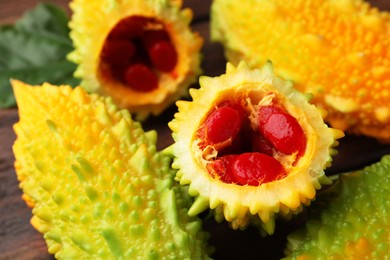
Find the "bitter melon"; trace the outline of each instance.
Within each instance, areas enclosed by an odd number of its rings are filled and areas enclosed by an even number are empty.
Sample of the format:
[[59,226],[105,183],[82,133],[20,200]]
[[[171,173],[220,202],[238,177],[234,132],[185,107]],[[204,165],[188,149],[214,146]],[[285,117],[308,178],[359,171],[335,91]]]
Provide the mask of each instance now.
[[300,93],[294,89],[291,83],[282,80],[273,74],[273,65],[269,62],[261,69],[252,70],[243,62],[236,68],[228,62],[226,74],[214,78],[200,77],[201,89],[189,89],[194,101],[180,101],[176,103],[179,111],[175,114],[175,118],[169,123],[175,143],[165,151],[175,156],[172,167],[178,169],[177,178],[183,185],[189,184],[189,194],[197,197],[189,212],[190,215],[195,215],[208,208],[214,209],[218,221],[226,218],[234,229],[245,228],[252,219],[256,222],[260,219],[262,230],[270,234],[274,229],[276,212],[286,216],[300,211],[303,205],[309,204],[322,184],[330,182],[324,173],[324,168],[330,165],[331,155],[336,151],[332,148],[338,143],[334,140],[343,136],[341,131],[327,127],[323,121],[321,111],[307,101],[309,97]]
[[310,0],[306,1],[260,0],[239,1],[231,0],[215,0],[212,7],[211,38],[224,44],[228,60],[237,65],[241,59],[256,67],[261,67],[266,60],[272,60],[276,67],[275,71],[278,76],[293,81],[296,88],[303,92],[314,94],[313,103],[327,110],[329,114],[326,119],[333,127],[358,135],[363,134],[390,143],[390,110],[389,106],[390,84],[390,13],[373,7],[365,0]]
[[132,120],[128,111],[118,109],[109,98],[104,98],[95,94],[89,95],[79,86],[73,90],[68,86],[53,86],[47,83],[40,86],[31,87],[19,81],[12,82],[19,109],[20,120],[14,126],[17,137],[13,147],[16,160],[15,167],[24,198],[29,206],[33,207],[31,223],[45,238],[49,252],[59,259],[207,259],[206,243],[207,235],[203,230],[200,219],[187,216],[187,206],[190,200],[186,190],[173,180],[174,172],[170,167],[170,158],[156,152],[156,131],[144,133],[139,123]]
[[390,245],[390,155],[383,157],[381,161],[356,172],[339,175],[339,179],[335,182],[334,186],[322,192],[317,199],[309,209],[309,219],[304,229],[296,231],[288,237],[287,259],[384,259],[389,258]]
[[75,0],[70,3],[73,14],[69,25],[71,29],[70,35],[76,49],[68,56],[70,60],[79,65],[74,75],[82,79],[81,84],[88,91],[110,96],[119,107],[128,109],[141,120],[152,114],[157,115],[179,98],[187,93],[189,85],[195,81],[200,71],[200,49],[202,45],[202,38],[196,33],[192,32],[189,26],[192,18],[192,12],[189,8],[181,9],[183,2],[175,0]]

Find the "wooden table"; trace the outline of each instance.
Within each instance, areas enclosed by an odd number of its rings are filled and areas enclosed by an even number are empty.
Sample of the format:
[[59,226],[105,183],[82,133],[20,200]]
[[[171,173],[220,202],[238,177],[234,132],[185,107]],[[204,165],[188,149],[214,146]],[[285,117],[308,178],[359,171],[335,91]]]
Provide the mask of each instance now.
[[[17,109],[0,109],[0,259],[52,259],[53,257],[47,253],[47,249],[41,234],[34,230],[30,224],[31,211],[21,199],[21,195],[13,166],[14,158],[12,151],[12,147],[15,137],[12,126],[18,119]],[[297,226],[282,222],[278,223],[275,236],[262,238],[254,227],[243,231],[234,231],[229,228],[226,223],[217,224],[212,219],[204,218],[204,228],[212,233],[209,243],[216,248],[213,258],[218,259],[280,259],[283,255],[283,250],[286,242],[285,238],[288,233]],[[371,138],[348,136],[341,140],[339,148],[339,153],[335,158],[333,165],[326,173],[331,174],[356,169],[378,160],[382,155],[390,153],[390,146],[379,143]],[[203,48],[204,58],[202,65],[205,75],[214,76],[224,73],[225,63],[222,47],[218,44],[209,42],[209,8],[212,0],[185,0],[184,5],[192,8],[194,12],[193,28],[205,38],[205,44]],[[35,6],[38,0],[0,0],[0,24],[11,23],[20,17],[24,11]],[[145,129],[156,129],[159,133],[159,148],[167,147],[172,141],[170,131],[166,124],[171,120],[176,109],[172,107],[159,117],[148,120],[144,125]],[[390,1],[386,0],[376,1],[371,1],[382,9],[390,10]],[[70,13],[68,6],[68,0],[51,1],[63,7]]]

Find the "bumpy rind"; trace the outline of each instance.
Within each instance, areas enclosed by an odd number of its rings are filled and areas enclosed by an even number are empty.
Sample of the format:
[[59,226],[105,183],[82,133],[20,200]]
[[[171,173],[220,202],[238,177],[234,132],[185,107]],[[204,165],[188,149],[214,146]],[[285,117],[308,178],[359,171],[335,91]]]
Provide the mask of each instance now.
[[288,236],[287,259],[387,259],[390,248],[390,154],[383,157],[381,161],[356,172],[345,174],[341,174],[339,178],[330,189],[320,193],[317,199],[309,209],[309,219],[305,228]]
[[128,112],[117,108],[110,99],[87,94],[80,86],[73,90],[68,86],[55,87],[46,83],[41,86],[32,87],[18,81],[12,81],[19,109],[20,120],[14,127],[17,137],[13,149],[16,158],[15,167],[24,198],[29,206],[33,207],[32,225],[44,235],[49,252],[59,259],[207,259],[205,240],[208,234],[202,231],[200,219],[187,216],[190,198],[185,190],[174,181],[174,173],[170,167],[170,159],[157,152],[155,144],[157,136],[154,131],[144,133],[139,123],[132,120]]
[[390,91],[390,13],[378,10],[362,0],[348,0],[270,1],[253,1],[215,0],[212,7],[211,34],[212,39],[224,43],[227,58],[236,65],[241,60],[247,61],[251,66],[260,67],[268,59],[272,60],[277,69],[276,73],[286,79],[293,81],[296,88],[304,92],[314,94],[313,103],[328,110],[329,114],[326,119],[333,127],[356,134],[362,134],[390,142],[390,109],[388,103]]
[[[338,130],[328,128],[324,123],[320,111],[312,105],[307,102],[308,97],[295,90],[290,82],[283,81],[274,75],[271,63],[267,63],[262,69],[251,70],[243,61],[237,68],[228,63],[226,74],[216,78],[204,77],[200,78],[201,89],[189,89],[194,101],[180,101],[176,103],[179,110],[169,125],[173,132],[174,144],[166,151],[173,154],[175,158],[172,167],[178,169],[177,177],[181,184],[189,184],[190,195],[197,197],[189,212],[191,216],[195,215],[208,208],[215,209],[217,220],[225,219],[231,223],[233,228],[245,228],[251,219],[259,219],[266,233],[272,233],[274,229],[274,214],[279,213],[286,216],[301,210],[303,204],[309,204],[322,184],[331,182],[324,174],[324,168],[330,165],[332,155],[335,151],[332,147],[338,143],[334,140],[344,135]],[[242,186],[224,183],[212,177],[207,171],[200,151],[195,141],[197,130],[207,116],[210,110],[222,100],[228,99],[239,93],[266,93],[270,91],[276,93],[279,97],[284,97],[283,104],[302,126],[307,138],[307,150],[296,166],[289,169],[289,176],[283,179],[258,186]]]
[[[79,65],[74,75],[82,79],[81,86],[90,92],[111,96],[118,107],[129,109],[140,121],[152,114],[157,115],[179,98],[186,95],[189,85],[194,82],[201,71],[200,66],[200,51],[203,41],[198,34],[191,31],[189,25],[192,19],[192,13],[190,9],[181,9],[182,1],[166,0],[80,0],[73,0],[70,4],[73,14],[69,25],[71,29],[70,35],[76,49],[67,58]],[[119,82],[106,77],[101,73],[99,56],[106,38],[109,33],[120,20],[133,15],[143,16],[157,19],[164,24],[178,53],[178,63],[172,73],[168,74],[162,73],[159,77],[159,87],[155,90],[145,93],[135,91]]]

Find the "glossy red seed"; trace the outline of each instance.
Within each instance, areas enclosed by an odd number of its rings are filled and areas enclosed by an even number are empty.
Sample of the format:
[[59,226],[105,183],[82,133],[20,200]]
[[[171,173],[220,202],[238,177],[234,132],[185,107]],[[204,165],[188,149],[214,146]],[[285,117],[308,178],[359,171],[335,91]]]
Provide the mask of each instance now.
[[239,155],[227,155],[225,156],[220,157],[217,159],[207,164],[207,169],[208,171],[211,175],[225,183],[236,183],[233,172],[232,167],[232,165],[235,160],[238,156]]
[[176,51],[174,47],[170,42],[166,41],[157,41],[148,48],[148,51],[150,59],[155,68],[163,72],[169,72],[173,70],[176,65],[178,60],[178,56]]
[[241,125],[241,120],[240,116],[237,111],[232,108],[228,107],[218,107],[209,115],[205,122],[205,129],[206,133],[205,137],[206,139],[206,143],[211,144],[218,144],[229,140],[233,140],[239,132]]
[[277,113],[285,113],[285,111],[282,107],[274,105],[271,105],[267,106],[261,106],[258,112],[258,121],[260,126],[265,124],[268,120],[271,115]]
[[306,146],[306,139],[303,131],[297,120],[292,116],[286,113],[277,113],[271,115],[266,123],[260,126],[261,131],[266,139],[279,151],[286,154],[291,154],[295,152],[303,152]]
[[129,86],[131,88],[137,91],[144,92],[152,91],[158,87],[158,79],[155,73],[146,66],[142,64],[133,64],[128,67],[124,73],[124,77],[125,81]]
[[134,56],[135,52],[135,47],[133,43],[129,41],[121,40],[107,40],[104,45],[103,49],[100,56],[103,62],[113,66],[130,64],[131,60]]
[[271,182],[280,179],[286,175],[285,171],[282,165],[274,158],[265,154],[254,152],[256,153],[244,153],[238,156],[234,161],[232,165],[232,169],[234,177],[239,184],[244,185],[257,186],[263,183]]
[[247,112],[242,104],[236,101],[229,100],[221,103],[217,107],[228,107],[234,109],[240,117],[240,121],[239,123],[240,127],[238,134],[233,139],[231,145],[219,151],[218,155],[239,154],[250,149],[250,139],[247,137],[250,136],[249,130],[250,128],[250,123]]

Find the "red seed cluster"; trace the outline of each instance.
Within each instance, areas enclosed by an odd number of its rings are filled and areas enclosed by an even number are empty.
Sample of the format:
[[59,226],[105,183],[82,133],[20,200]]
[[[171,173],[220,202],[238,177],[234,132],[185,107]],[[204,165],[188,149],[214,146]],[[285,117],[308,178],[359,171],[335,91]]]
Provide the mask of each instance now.
[[158,87],[158,73],[169,73],[174,69],[178,61],[178,55],[163,24],[152,18],[148,18],[140,16],[131,16],[120,21],[113,29],[107,37],[100,55],[101,61],[108,66],[111,74],[118,80],[127,85],[135,91],[144,92],[152,91]]
[[290,155],[295,153],[299,156],[303,154],[306,147],[306,138],[302,129],[297,120],[286,111],[283,107],[276,104],[259,107],[256,116],[258,128],[254,129],[249,120],[249,114],[241,102],[229,102],[220,103],[209,115],[198,131],[198,137],[201,141],[199,147],[205,151],[210,147],[218,152],[218,156],[210,160],[207,165],[207,169],[210,174],[215,177],[226,183],[235,183],[241,185],[246,185],[257,186],[263,183],[271,182],[285,177],[287,175],[286,171],[280,162],[274,158],[276,153]]

